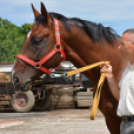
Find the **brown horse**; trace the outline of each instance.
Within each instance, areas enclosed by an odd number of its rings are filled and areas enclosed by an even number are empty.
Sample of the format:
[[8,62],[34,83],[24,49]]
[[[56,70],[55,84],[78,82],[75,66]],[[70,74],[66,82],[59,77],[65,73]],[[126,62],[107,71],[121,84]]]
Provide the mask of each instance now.
[[[54,21],[53,17],[57,19],[59,23],[60,34],[61,46],[66,56],[66,60],[72,62],[77,68],[82,67],[96,62],[103,61],[111,61],[111,65],[113,66],[113,71],[116,81],[119,82],[122,72],[126,66],[127,61],[123,59],[120,52],[118,48],[120,42],[120,38],[118,35],[114,34],[111,28],[102,26],[102,25],[87,21],[76,18],[67,18],[61,14],[53,13],[48,13],[42,2],[41,4],[41,14],[32,6],[35,18],[35,22],[29,33],[27,35],[25,39],[24,43],[20,52],[20,54],[36,62],[40,61],[41,59],[52,51],[55,45],[55,30]],[[105,81],[101,94],[99,108],[103,114],[104,114],[107,126],[111,134],[120,134],[120,118],[116,116],[116,111],[118,102],[113,96],[108,87],[107,81]],[[26,89],[27,86],[30,89],[32,81],[42,74],[43,72],[30,65],[22,59],[17,58],[14,65],[12,73],[12,79],[14,86],[20,89]],[[48,69],[58,66],[62,59],[60,52],[56,53],[42,65],[46,68]],[[85,72],[84,73],[90,80],[96,88],[100,75],[100,66],[93,69]],[[94,94],[96,90],[95,87]]]

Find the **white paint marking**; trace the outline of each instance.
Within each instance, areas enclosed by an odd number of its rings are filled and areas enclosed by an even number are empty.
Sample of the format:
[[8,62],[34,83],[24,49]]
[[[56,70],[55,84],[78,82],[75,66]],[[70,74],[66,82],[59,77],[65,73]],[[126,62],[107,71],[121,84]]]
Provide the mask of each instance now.
[[0,124],[0,128],[4,128],[11,127],[15,126],[20,125],[24,122],[22,121],[18,122],[12,122]]

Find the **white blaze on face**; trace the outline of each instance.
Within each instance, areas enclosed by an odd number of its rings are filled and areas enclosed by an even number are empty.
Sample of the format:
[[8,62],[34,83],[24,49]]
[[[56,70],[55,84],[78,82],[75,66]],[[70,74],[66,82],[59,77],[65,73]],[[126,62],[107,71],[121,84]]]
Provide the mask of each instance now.
[[29,38],[32,32],[30,30],[29,33],[27,35],[27,40]]
[[[30,30],[27,35],[27,40],[29,38],[32,32],[31,30]],[[38,26],[36,24],[35,24],[32,29],[34,29]]]

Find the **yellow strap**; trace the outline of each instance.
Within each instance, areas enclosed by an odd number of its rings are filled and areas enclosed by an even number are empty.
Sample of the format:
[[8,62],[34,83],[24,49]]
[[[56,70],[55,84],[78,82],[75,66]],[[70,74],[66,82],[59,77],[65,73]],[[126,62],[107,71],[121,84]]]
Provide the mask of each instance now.
[[[94,120],[98,107],[99,103],[101,90],[105,79],[106,73],[102,73],[98,84],[97,87],[96,92],[94,97],[93,106],[90,118],[92,120]],[[91,65],[89,65],[85,67],[80,68],[69,72],[67,72],[67,76],[73,75],[78,73],[86,71],[94,67],[99,66],[106,63],[104,62],[106,61],[100,61],[102,62],[98,62]],[[111,62],[107,61],[108,64]]]
[[94,98],[92,110],[90,118],[91,120],[95,120],[94,119],[96,115],[99,103],[100,99],[100,95],[103,84],[105,80],[106,73],[102,73],[98,84],[96,92]]
[[[105,64],[105,61],[100,61],[102,62],[98,62],[84,67],[71,71],[67,72],[67,76],[69,76],[79,73],[83,72],[95,67],[100,65]],[[108,64],[108,61],[107,62]]]

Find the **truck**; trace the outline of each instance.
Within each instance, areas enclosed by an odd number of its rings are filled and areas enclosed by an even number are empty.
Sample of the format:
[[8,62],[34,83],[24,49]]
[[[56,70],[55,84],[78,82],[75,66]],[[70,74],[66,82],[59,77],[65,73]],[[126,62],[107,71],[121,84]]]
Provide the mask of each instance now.
[[[83,74],[77,74],[70,77],[66,77],[66,72],[76,69],[72,63],[67,61],[63,61],[58,69],[52,71],[50,75],[46,74],[41,75],[38,79],[33,82],[33,84],[32,89],[26,92],[18,91],[15,89],[11,81],[11,73],[13,65],[13,63],[0,63],[0,109],[11,108],[12,108],[17,112],[28,112],[32,110],[33,109],[37,111],[42,111],[47,110],[50,106],[53,100],[52,99],[54,95],[52,95],[56,92],[59,96],[55,105],[55,109],[60,99],[60,96],[59,89],[63,88],[62,89],[69,87],[73,90],[75,101],[73,98],[75,106],[73,107],[78,107],[78,103],[77,102],[79,97],[77,95],[79,91],[85,92],[85,94],[87,90],[86,90],[89,86],[92,90],[93,87],[92,82],[91,84],[87,78],[85,81],[85,77],[83,80]],[[86,83],[90,83],[89,85]],[[91,91],[90,94],[92,95]],[[63,94],[63,89],[62,91]]]

